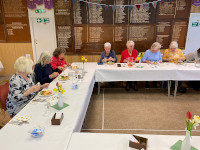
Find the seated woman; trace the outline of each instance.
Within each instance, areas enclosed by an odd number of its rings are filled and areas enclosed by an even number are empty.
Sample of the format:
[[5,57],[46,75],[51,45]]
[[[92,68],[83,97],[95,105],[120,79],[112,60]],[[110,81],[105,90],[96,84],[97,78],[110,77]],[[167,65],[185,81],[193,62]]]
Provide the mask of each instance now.
[[[134,48],[134,44],[136,44],[132,41],[127,41],[127,45],[126,43],[127,49],[122,52],[120,63],[126,63],[128,62],[128,58],[131,57],[132,57],[134,61],[136,59],[138,55],[138,51],[135,49]],[[127,81],[126,86],[126,90],[129,91],[130,91],[130,88],[132,83],[131,81]],[[134,88],[135,91],[138,91],[137,85],[137,81],[135,81]]]
[[[164,51],[163,60],[163,61],[168,62],[175,62],[184,61],[185,59],[185,57],[181,49],[178,49],[178,43],[176,41],[172,41],[170,44],[169,49],[167,49]],[[186,93],[186,87],[185,89],[182,85],[182,83],[180,80],[178,83],[178,88],[177,90],[182,93]],[[172,82],[172,83],[172,88],[174,85],[173,86],[174,82]]]
[[[142,62],[148,63],[155,62],[162,62],[162,57],[160,52],[161,44],[157,42],[154,42],[151,46],[151,47],[148,51],[147,49],[143,57],[142,58]],[[157,82],[155,81],[153,81],[153,85],[156,89],[157,87]],[[146,86],[144,87],[148,88],[149,86],[148,82],[146,82]]]
[[[200,47],[198,50],[192,53],[187,54],[185,57],[186,57],[186,61],[189,62],[195,62],[196,57],[197,58],[200,58]],[[200,81],[191,81],[189,82],[191,87],[195,90],[200,91]]]
[[196,58],[200,58],[200,47],[198,50],[193,52],[194,53],[190,53],[185,56],[186,57],[186,61],[189,62],[194,62]]
[[157,42],[154,42],[149,50],[146,50],[146,51],[142,59],[142,62],[148,63],[153,62],[162,62],[162,57],[160,52],[161,44]]
[[52,62],[51,60],[51,65],[53,69],[54,70],[59,72],[60,73],[66,68],[64,67],[70,66],[70,64],[65,62],[64,58],[66,50],[65,52],[65,49],[61,48],[56,48],[53,53]]
[[117,61],[116,55],[114,50],[111,50],[111,44],[108,42],[107,41],[104,45],[104,49],[105,49],[101,54],[100,63],[105,62],[111,61],[116,63]]
[[169,49],[167,49],[164,51],[163,60],[163,61],[168,62],[173,62],[184,61],[185,59],[185,57],[181,49],[178,49],[178,43],[176,41],[172,41],[170,44]]
[[6,106],[8,111],[11,116],[15,116],[18,112],[24,108],[37,93],[41,88],[45,88],[48,87],[49,84],[47,83],[43,85],[34,85],[30,74],[33,73],[32,66],[33,68],[33,62],[31,59],[24,56],[20,56],[16,61],[14,65],[16,72],[11,78],[9,82],[9,93],[7,99]]
[[60,74],[57,72],[53,72],[53,70],[50,63],[51,61],[51,55],[49,51],[46,51],[42,52],[38,61],[36,65],[35,66],[35,70],[34,68],[36,82],[40,82],[40,84],[49,83],[53,80],[53,78],[57,77]]

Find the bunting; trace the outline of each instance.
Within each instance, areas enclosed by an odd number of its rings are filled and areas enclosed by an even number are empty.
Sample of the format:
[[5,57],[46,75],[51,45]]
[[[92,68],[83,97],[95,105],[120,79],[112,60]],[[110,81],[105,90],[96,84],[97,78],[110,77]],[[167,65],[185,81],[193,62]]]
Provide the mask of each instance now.
[[155,9],[157,5],[157,1],[154,1],[152,4]]
[[108,5],[104,5],[105,10],[107,10],[109,6]]
[[130,5],[129,7],[129,11],[132,11],[133,9],[133,5]]
[[136,5],[137,9],[139,10],[141,5]]
[[100,6],[99,4],[96,4],[96,9],[99,10]]
[[161,0],[161,3],[164,7],[164,4],[165,0]]
[[125,8],[125,6],[121,5],[120,8],[121,12],[123,12]]
[[36,8],[36,4],[35,4],[34,0],[27,0],[27,7],[30,9],[35,9]]
[[115,13],[116,7],[117,6],[112,6],[113,13],[114,11]]

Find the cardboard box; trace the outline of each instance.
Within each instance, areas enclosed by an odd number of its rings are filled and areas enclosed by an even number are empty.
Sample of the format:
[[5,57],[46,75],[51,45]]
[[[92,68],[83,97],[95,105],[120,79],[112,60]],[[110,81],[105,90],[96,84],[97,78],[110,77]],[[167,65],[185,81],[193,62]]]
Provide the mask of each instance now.
[[53,118],[51,120],[51,124],[54,125],[60,125],[64,117],[64,116],[63,112],[62,115],[60,119],[55,119],[56,112],[53,116]]
[[139,136],[133,135],[139,142],[140,143],[131,142],[133,141],[129,140],[129,147],[141,150],[143,148],[145,150],[147,149],[147,144],[148,140],[149,139],[145,138]]

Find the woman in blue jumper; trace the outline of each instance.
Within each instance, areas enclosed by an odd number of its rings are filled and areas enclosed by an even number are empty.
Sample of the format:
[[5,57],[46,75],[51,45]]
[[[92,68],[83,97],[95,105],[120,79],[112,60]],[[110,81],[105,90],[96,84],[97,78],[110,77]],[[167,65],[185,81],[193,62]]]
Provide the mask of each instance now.
[[54,79],[52,78],[56,78],[59,74],[58,72],[54,72],[54,71],[51,66],[50,62],[52,57],[49,51],[45,51],[43,52],[42,52],[40,57],[36,65],[35,66],[34,73],[35,71],[35,78],[36,82],[40,82],[40,84],[49,83]]
[[105,63],[109,61],[111,61],[116,63],[117,62],[117,58],[114,50],[111,50],[111,44],[108,42],[107,41],[104,45],[104,49],[105,49],[101,54],[100,63],[105,62]]
[[[148,63],[155,62],[160,62],[158,63],[162,62],[162,57],[160,52],[161,44],[157,42],[154,42],[149,50],[146,50],[146,51],[142,59],[142,62]],[[153,81],[153,85],[156,89],[157,87],[157,82],[155,81]],[[148,82],[146,82],[146,86],[144,87],[149,88],[149,86]]]

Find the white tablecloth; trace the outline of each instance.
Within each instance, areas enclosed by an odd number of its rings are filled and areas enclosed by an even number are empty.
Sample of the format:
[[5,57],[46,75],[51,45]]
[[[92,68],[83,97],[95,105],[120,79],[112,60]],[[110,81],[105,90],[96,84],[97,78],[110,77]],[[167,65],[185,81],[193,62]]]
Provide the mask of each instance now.
[[[129,140],[131,136],[132,135],[126,134],[110,134],[92,133],[73,133],[73,134],[71,138],[70,143],[68,147],[68,150],[133,150],[133,148],[129,148]],[[148,138],[148,150],[170,150],[170,147],[175,144],[178,140],[183,140],[184,136],[163,135],[140,135],[142,134],[138,135],[142,137]],[[200,149],[200,136],[192,136],[191,143],[195,148]]]
[[157,66],[144,63],[142,63],[143,68],[135,68],[140,64],[136,64],[134,67],[130,68],[126,66],[127,67],[117,67],[117,65],[98,65],[95,72],[95,81],[98,82],[120,81],[154,81],[175,80],[200,80],[200,68],[196,68],[193,63],[190,63],[182,65],[178,65],[171,63],[162,63]]
[[4,68],[0,60],[0,71]]
[[[44,112],[45,102],[36,104],[29,103],[18,115],[24,115],[28,116],[29,115],[33,117],[29,120],[29,124],[15,125],[8,123],[4,128],[0,130],[0,146],[2,150],[61,150],[66,150],[71,137],[71,134],[75,131],[79,132],[81,128],[90,99],[94,84],[94,75],[96,63],[86,63],[85,69],[87,72],[83,80],[79,85],[77,90],[71,89],[71,79],[62,84],[66,91],[63,98],[64,102],[71,105],[64,109],[60,111],[64,113],[64,118],[60,126],[51,126],[51,119],[54,113],[58,111],[51,107],[51,113],[48,117],[43,116]],[[39,124],[45,127],[45,134],[40,138],[32,138],[29,132],[32,128]],[[58,80],[56,78],[50,85],[49,89],[54,89],[55,85]]]

